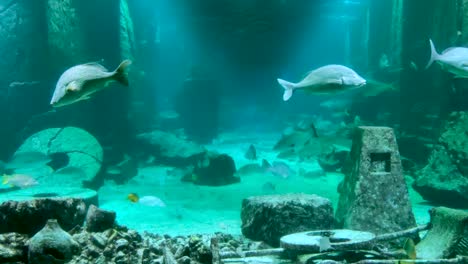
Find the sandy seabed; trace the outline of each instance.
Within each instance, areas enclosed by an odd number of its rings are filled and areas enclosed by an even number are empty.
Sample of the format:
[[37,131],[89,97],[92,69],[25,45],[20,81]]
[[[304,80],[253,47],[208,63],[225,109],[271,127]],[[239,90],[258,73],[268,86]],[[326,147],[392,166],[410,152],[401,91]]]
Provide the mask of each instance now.
[[[240,234],[241,230],[240,212],[242,200],[249,196],[266,194],[263,185],[268,182],[274,185],[276,194],[295,193],[315,194],[330,199],[336,209],[339,197],[337,186],[344,176],[339,173],[327,173],[326,177],[306,178],[296,175],[286,179],[267,174],[256,174],[242,175],[240,183],[218,187],[198,186],[191,183],[181,182],[179,178],[167,175],[166,171],[173,168],[157,166],[141,167],[137,176],[124,185],[117,185],[112,182],[108,182],[98,191],[100,208],[116,211],[118,223],[141,232],[145,231],[173,235],[203,234],[217,232]],[[218,141],[206,147],[214,151],[231,155],[235,160],[237,168],[252,162],[246,159],[244,155],[250,144],[254,144],[257,150],[258,163],[264,158],[271,162],[275,160],[277,153],[272,149],[279,135],[259,135],[241,136],[233,134],[223,134]],[[421,196],[409,187],[410,196],[417,223],[422,224],[429,222],[428,210],[432,207],[424,202]],[[151,195],[158,197],[165,202],[166,207],[151,207],[136,203],[132,203],[126,198],[129,193],[136,193],[140,196]],[[290,162],[281,160],[288,163],[296,172],[300,168],[310,170],[319,165],[315,162]]]

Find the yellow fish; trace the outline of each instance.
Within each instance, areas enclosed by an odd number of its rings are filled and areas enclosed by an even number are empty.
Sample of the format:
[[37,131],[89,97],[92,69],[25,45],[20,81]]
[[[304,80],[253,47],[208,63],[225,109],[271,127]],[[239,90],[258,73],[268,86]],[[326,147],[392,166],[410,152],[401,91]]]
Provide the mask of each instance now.
[[134,203],[137,203],[139,200],[139,196],[135,193],[130,193],[129,195],[128,193],[127,199]]
[[34,186],[38,184],[37,180],[30,176],[25,174],[16,174],[8,175],[4,174],[3,176],[2,183],[4,185],[8,184],[13,187],[26,188]]
[[404,246],[403,248],[410,259],[416,259],[416,251],[415,244],[412,238],[407,238],[404,244]]

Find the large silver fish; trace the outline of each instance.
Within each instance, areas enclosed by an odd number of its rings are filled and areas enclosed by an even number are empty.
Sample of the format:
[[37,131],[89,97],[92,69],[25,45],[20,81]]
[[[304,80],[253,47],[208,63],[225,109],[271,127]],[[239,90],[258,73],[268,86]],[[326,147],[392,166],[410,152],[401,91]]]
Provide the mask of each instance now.
[[110,83],[116,81],[128,87],[128,81],[126,71],[127,67],[131,64],[131,60],[124,60],[117,68],[115,71],[110,72],[103,66],[97,63],[90,63],[78,65],[70,68],[61,75],[58,81],[52,98],[50,104],[54,107],[59,107],[75,103],[80,101],[89,99],[93,94],[109,86]]
[[431,57],[427,65],[426,64],[426,69],[430,67],[434,61],[435,61],[441,65],[442,69],[455,74],[455,78],[468,78],[468,48],[462,47],[454,47],[448,48],[441,53],[443,54],[438,54],[432,41],[433,40],[429,40],[431,49]]
[[283,96],[283,100],[286,101],[290,99],[294,91],[298,89],[303,89],[307,92],[317,94],[333,94],[360,87],[366,84],[366,80],[357,74],[356,72],[349,68],[341,65],[326,65],[310,72],[304,79],[297,83],[292,83],[281,79],[277,79],[278,83],[285,89]]

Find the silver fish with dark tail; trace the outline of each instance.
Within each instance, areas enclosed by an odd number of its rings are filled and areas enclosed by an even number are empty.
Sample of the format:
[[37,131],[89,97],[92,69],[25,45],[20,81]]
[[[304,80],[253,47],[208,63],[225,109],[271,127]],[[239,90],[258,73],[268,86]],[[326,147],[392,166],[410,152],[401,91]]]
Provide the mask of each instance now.
[[58,81],[52,98],[50,104],[54,107],[60,107],[72,104],[80,101],[89,99],[94,94],[108,87],[111,82],[118,82],[128,87],[128,77],[126,71],[131,62],[130,60],[124,60],[117,68],[116,70],[110,72],[103,66],[97,63],[90,63],[78,65],[70,68],[61,75]]

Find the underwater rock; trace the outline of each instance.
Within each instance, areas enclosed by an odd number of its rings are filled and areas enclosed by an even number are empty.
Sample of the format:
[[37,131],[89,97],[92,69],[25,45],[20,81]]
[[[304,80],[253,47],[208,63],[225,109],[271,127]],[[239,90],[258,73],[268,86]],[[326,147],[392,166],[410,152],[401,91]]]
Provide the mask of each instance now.
[[318,162],[320,166],[324,171],[329,172],[334,172],[342,168],[344,165],[349,152],[347,149],[340,149],[333,145],[331,145],[324,149],[323,149],[318,158]]
[[233,175],[236,173],[236,167],[233,158],[226,154],[207,153],[204,159],[196,165],[191,174],[186,175],[180,180],[184,181],[188,181],[198,185],[215,186],[219,186],[231,184],[240,182],[240,178]]
[[427,165],[416,173],[416,179],[412,187],[426,200],[445,205],[460,207],[465,207],[468,202],[468,135],[467,131],[468,123],[468,112],[453,112],[450,116],[448,121],[439,139],[440,145],[434,146]]
[[461,174],[468,178],[468,112],[453,112],[450,116],[448,121],[445,127],[445,130],[442,134],[439,140],[440,143],[445,146],[454,165],[456,165]]
[[140,147],[142,151],[154,156],[157,160],[163,164],[176,167],[181,167],[193,165],[202,158],[206,151],[203,147],[191,141],[182,139],[173,134],[162,131],[156,130],[154,131],[137,135],[137,141],[138,147]]
[[189,235],[188,243],[188,247],[191,253],[190,256],[191,258],[196,259],[202,263],[211,263],[212,259],[212,256],[210,248],[210,241],[207,236],[194,235],[190,236]]
[[116,217],[116,213],[113,211],[109,211],[101,209],[94,205],[90,205],[88,209],[86,217],[86,229],[91,232],[101,232],[106,230],[112,228],[115,222]]
[[30,136],[19,148],[16,152],[40,152],[49,155],[63,153],[67,155],[69,159],[68,163],[65,167],[73,167],[83,171],[83,173],[75,173],[64,176],[60,174],[52,174],[46,177],[41,178],[39,182],[43,185],[54,186],[71,187],[82,186],[83,182],[90,182],[96,177],[101,167],[103,156],[103,149],[97,140],[89,133],[82,129],[74,127],[66,127],[64,128],[52,128],[41,131]]
[[397,144],[393,129],[386,127],[372,127],[360,126],[355,131],[350,157],[351,168],[348,169],[344,179],[339,188],[340,196],[336,216],[338,227],[355,230],[364,230],[379,234],[407,229],[415,226],[416,224],[409,198],[408,191],[403,173]]
[[279,246],[280,238],[285,235],[293,233],[311,230],[330,229],[333,225],[334,221],[332,204],[328,199],[320,197],[316,195],[298,194],[289,194],[287,195],[271,195],[251,197],[244,199],[242,203],[241,215],[242,225],[242,234],[248,238],[255,240],[261,240],[272,246]]
[[27,252],[24,245],[26,244],[29,239],[26,235],[19,234],[15,233],[9,233],[5,234],[0,234],[0,263],[27,263]]
[[43,228],[30,239],[28,251],[28,259],[29,263],[45,264],[60,263],[64,263],[72,259],[73,255],[76,255],[80,249],[79,244],[66,232],[61,228],[56,219],[49,219]]
[[58,199],[40,198],[40,199],[21,201],[7,201],[0,204],[0,233],[15,232],[23,234],[32,235],[39,231],[44,225],[48,219],[57,219],[61,226],[63,226],[67,231],[77,226],[81,226],[84,222],[86,211],[86,206],[83,200],[71,198],[65,199]]
[[414,181],[412,186],[425,200],[441,204],[465,208],[468,202],[468,178],[461,173],[451,159],[449,154],[445,147],[439,145],[435,147],[430,157],[427,165],[416,173],[416,180]]

